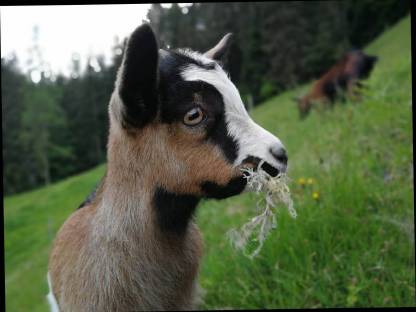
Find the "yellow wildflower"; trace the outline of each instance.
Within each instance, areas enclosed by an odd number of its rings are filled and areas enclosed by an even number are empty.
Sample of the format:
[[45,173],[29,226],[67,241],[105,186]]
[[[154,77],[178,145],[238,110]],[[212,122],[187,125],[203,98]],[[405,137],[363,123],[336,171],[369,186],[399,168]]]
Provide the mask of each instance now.
[[312,194],[312,198],[315,200],[319,200],[320,196],[319,192],[313,192]]
[[306,183],[305,178],[301,177],[300,179],[299,177],[298,183],[303,186],[304,184],[305,186],[305,181]]
[[310,177],[307,181],[308,186],[309,185],[312,185],[314,182],[315,181],[311,178]]

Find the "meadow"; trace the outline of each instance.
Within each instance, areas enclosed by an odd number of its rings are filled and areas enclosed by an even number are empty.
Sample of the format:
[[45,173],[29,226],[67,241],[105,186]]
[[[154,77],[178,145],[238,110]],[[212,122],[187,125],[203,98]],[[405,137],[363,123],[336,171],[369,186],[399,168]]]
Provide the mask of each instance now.
[[[258,213],[254,194],[245,194],[220,201],[206,200],[199,206],[196,217],[205,241],[205,252],[200,272],[200,283],[205,293],[201,309],[232,309],[346,307],[376,307],[415,306],[415,270],[413,161],[410,17],[407,17],[376,39],[364,51],[380,57],[370,78],[365,82],[367,86],[361,101],[339,102],[329,110],[314,110],[304,121],[299,119],[294,97],[305,92],[310,84],[301,86],[272,98],[250,112],[254,120],[279,137],[288,149],[290,186],[298,218],[292,219],[284,208],[278,215],[278,226],[267,239],[259,255],[252,260],[232,248],[225,233],[232,228],[238,228]],[[105,171],[105,164],[94,169],[47,187],[14,196],[4,198],[4,207],[6,311],[47,311],[46,295],[48,291],[46,280],[48,254],[55,234],[63,222],[93,188]]]

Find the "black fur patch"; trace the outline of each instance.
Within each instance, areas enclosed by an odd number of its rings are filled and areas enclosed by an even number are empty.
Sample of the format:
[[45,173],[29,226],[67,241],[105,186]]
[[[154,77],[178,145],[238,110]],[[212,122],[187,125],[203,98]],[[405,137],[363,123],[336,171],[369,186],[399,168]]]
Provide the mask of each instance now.
[[155,191],[153,200],[154,208],[156,209],[157,221],[162,231],[172,232],[177,234],[181,234],[185,233],[189,222],[192,217],[199,200],[196,196],[171,193],[162,188],[158,187]]
[[207,134],[207,138],[212,142],[220,147],[228,161],[232,164],[238,155],[238,144],[228,133],[225,117],[224,106],[222,112],[217,117],[213,126],[208,130]]
[[216,182],[206,181],[201,184],[201,190],[205,193],[205,197],[209,198],[222,199],[239,194],[243,191],[246,185],[247,181],[243,176],[237,177],[230,180],[228,184],[224,186],[218,185]]
[[[209,70],[211,65],[202,64],[195,60],[185,55],[174,52],[166,52],[160,61],[160,87],[161,121],[167,123],[182,122],[184,115],[191,109],[197,105],[201,107],[207,115],[207,119],[204,125],[207,134],[206,139],[219,146],[227,159],[231,163],[237,158],[238,152],[238,144],[228,133],[225,118],[225,111],[224,102],[221,93],[213,86],[208,83],[201,81],[187,81],[183,80],[180,74],[189,64],[193,64]],[[196,93],[200,99],[196,104],[195,100]]]
[[[182,122],[184,117],[187,112],[196,106],[200,106],[208,115],[211,121],[223,112],[223,106],[221,94],[212,86],[202,81],[186,81],[180,80],[172,83],[161,90],[162,97],[161,118],[162,122],[167,123]],[[200,101],[196,102],[195,99],[195,95],[199,95]]]
[[150,121],[156,116],[158,105],[157,82],[158,84],[158,45],[154,34],[149,25],[145,24],[136,29],[131,35],[128,41],[124,56],[124,65],[121,77],[121,83],[119,89],[119,94],[124,104],[123,115],[123,127],[127,128],[132,127],[142,127]]

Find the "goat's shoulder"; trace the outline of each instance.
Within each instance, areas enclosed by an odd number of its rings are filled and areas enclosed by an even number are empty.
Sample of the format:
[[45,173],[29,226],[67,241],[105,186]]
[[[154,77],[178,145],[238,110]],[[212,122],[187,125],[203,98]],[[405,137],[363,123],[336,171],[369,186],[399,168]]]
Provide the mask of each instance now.
[[72,275],[71,271],[75,267],[79,257],[83,252],[89,233],[90,229],[89,225],[96,211],[96,205],[88,205],[81,209],[74,211],[61,227],[57,234],[50,254],[49,263],[49,271],[53,286],[54,294],[58,301],[61,296],[62,285],[67,282],[66,279]]
[[61,254],[67,252],[74,255],[73,250],[78,250],[77,255],[87,239],[90,229],[90,224],[96,212],[97,207],[94,204],[85,206],[83,209],[79,209],[73,212],[61,227],[56,236],[50,256],[50,261],[54,264],[59,264],[55,261],[68,261],[69,257],[63,257]]

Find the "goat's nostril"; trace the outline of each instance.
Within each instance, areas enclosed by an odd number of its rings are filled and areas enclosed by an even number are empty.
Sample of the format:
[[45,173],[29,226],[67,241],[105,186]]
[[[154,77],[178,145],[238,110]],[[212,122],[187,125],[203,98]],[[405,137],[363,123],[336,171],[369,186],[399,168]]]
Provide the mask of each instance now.
[[270,148],[270,152],[276,160],[277,160],[282,163],[286,165],[288,160],[287,154],[285,149],[284,148],[280,146],[275,146],[277,147]]

